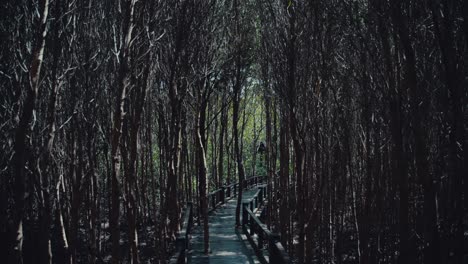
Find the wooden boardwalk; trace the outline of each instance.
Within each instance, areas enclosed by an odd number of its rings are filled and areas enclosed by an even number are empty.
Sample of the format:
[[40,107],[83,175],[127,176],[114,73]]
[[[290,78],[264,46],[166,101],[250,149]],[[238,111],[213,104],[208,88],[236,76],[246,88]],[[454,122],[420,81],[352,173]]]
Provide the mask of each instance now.
[[[201,226],[195,226],[192,233],[192,238],[190,242],[190,250],[188,256],[188,263],[199,264],[212,263],[220,263],[224,264],[237,263],[247,264],[260,263],[257,258],[254,251],[243,233],[241,228],[235,229],[235,215],[237,200],[236,196],[210,213],[209,218],[210,250],[210,255],[204,255],[203,236],[203,221]],[[257,190],[257,186],[245,191],[244,189],[243,200],[247,200],[253,197]]]

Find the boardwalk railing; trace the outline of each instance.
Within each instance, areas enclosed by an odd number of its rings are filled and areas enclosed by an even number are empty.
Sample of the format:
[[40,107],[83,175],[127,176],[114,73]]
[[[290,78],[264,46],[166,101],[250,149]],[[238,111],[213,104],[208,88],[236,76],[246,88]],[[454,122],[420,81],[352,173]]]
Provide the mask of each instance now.
[[[209,211],[213,211],[219,206],[225,203],[225,201],[237,196],[238,192],[238,188],[239,184],[237,183],[232,183],[232,184],[224,186],[208,194],[208,201]],[[246,189],[250,187],[255,186],[258,184],[264,183],[266,180],[266,176],[254,176],[256,177],[251,177],[243,181],[243,189]]]
[[[176,250],[174,255],[170,259],[169,264],[180,264],[187,263],[187,257],[186,253],[188,248],[189,242],[189,235],[191,231],[193,224],[193,207],[192,203],[187,203],[186,209],[184,209],[182,226],[181,230],[176,239]],[[229,185],[222,187],[208,194],[208,205],[210,211],[214,210],[219,206],[225,203],[227,199],[230,199],[237,196],[239,183],[234,183]],[[265,182],[266,178],[265,176],[258,176],[254,177],[251,177],[243,181],[243,185],[244,189]]]
[[189,241],[189,235],[193,225],[193,207],[192,203],[188,203],[184,211],[183,219],[182,224],[181,230],[176,239],[176,251],[170,260],[170,264],[178,264],[187,263],[186,251],[188,247]]
[[[253,246],[257,254],[261,257],[263,257],[261,252],[264,247],[265,243],[268,243],[268,251],[269,259],[268,263],[279,264],[291,263],[288,255],[281,243],[279,235],[271,232],[264,223],[262,223],[255,213],[266,199],[266,186],[262,186],[251,199],[243,202],[242,211],[242,225],[243,231]],[[254,239],[256,235],[256,240]]]

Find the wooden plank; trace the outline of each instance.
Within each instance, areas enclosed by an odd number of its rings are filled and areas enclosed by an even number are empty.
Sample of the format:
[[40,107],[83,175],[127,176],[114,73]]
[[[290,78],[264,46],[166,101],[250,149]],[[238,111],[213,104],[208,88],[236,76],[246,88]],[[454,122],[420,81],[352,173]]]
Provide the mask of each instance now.
[[[254,251],[250,246],[247,240],[242,238],[242,229],[235,229],[235,214],[237,199],[232,199],[217,207],[217,209],[211,212],[209,218],[210,242],[210,255],[203,254],[203,228],[199,226],[194,227],[192,234],[192,238],[190,242],[190,250],[188,256],[188,262],[196,264],[213,263],[220,263],[224,264],[231,263],[240,263],[244,264],[251,263],[259,263]],[[257,193],[257,189],[251,189],[244,192],[244,200],[251,199]]]

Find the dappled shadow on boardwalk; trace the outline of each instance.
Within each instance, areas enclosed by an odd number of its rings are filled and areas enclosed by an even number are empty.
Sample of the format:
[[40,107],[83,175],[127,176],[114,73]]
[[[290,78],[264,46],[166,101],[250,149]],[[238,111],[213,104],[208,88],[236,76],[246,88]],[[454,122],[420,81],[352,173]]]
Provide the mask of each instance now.
[[[191,247],[188,258],[188,262],[193,264],[210,263],[220,263],[224,264],[235,263],[249,264],[260,263],[257,259],[253,250],[250,246],[248,241],[242,233],[242,229],[235,229],[235,216],[237,197],[234,197],[209,214],[210,254],[204,255],[203,236],[203,226],[196,226],[192,232]],[[250,199],[258,189],[255,187],[251,189],[244,191],[243,199]]]

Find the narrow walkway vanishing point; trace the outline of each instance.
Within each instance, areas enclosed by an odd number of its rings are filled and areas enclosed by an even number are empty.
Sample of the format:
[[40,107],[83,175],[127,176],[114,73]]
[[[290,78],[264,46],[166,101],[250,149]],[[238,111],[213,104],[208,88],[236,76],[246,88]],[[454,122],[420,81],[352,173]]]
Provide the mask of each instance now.
[[[233,197],[224,204],[220,205],[217,209],[211,212],[209,218],[210,244],[210,255],[205,255],[203,251],[203,226],[197,226],[193,229],[190,250],[188,256],[188,263],[198,264],[205,263],[221,263],[225,264],[232,263],[240,263],[245,264],[260,263],[257,258],[254,251],[240,228],[235,228],[235,214],[237,202],[237,197]],[[248,190],[244,190],[243,197],[243,202],[252,198],[259,189],[255,186]]]
[[188,203],[184,210],[184,216],[182,220],[182,228],[177,237],[175,254],[170,258],[170,264],[201,263],[234,263],[251,264],[258,263],[287,264],[291,263],[289,256],[279,240],[279,235],[271,232],[264,223],[260,221],[266,198],[267,188],[265,176],[247,178],[243,183],[242,212],[241,217],[242,229],[235,227],[235,217],[237,202],[237,195],[238,184],[232,184],[211,192],[208,197],[211,212],[208,216],[210,253],[204,255],[204,238],[202,226],[193,227],[194,222],[192,204]]

